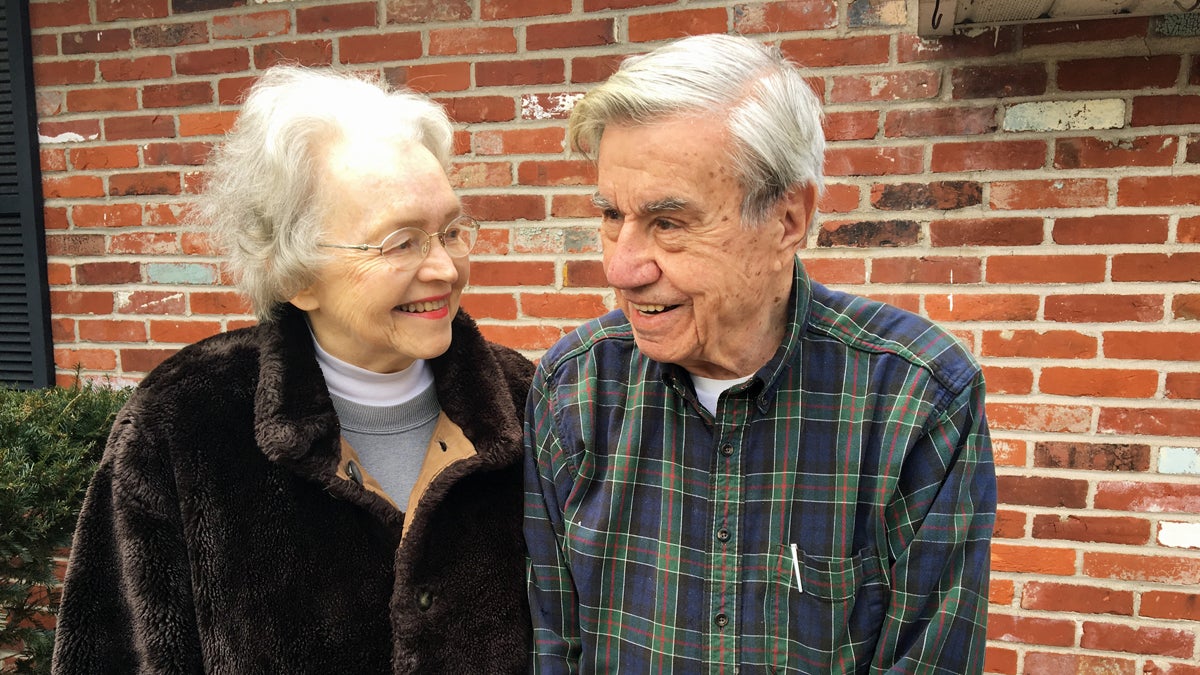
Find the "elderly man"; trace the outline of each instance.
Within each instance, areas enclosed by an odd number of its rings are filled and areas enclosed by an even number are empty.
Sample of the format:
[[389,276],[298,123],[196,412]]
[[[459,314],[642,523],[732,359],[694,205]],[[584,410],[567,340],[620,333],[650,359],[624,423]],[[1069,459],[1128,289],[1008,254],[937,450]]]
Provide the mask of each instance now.
[[995,485],[980,368],[949,334],[916,315],[823,287],[808,277],[796,257],[815,213],[824,147],[819,103],[796,68],[773,51],[744,38],[712,35],[688,38],[626,61],[617,73],[579,102],[570,119],[569,141],[596,160],[605,270],[621,309],[582,326],[545,354],[534,377],[526,418],[526,536],[531,555],[530,594],[538,672],[970,673],[982,670]]

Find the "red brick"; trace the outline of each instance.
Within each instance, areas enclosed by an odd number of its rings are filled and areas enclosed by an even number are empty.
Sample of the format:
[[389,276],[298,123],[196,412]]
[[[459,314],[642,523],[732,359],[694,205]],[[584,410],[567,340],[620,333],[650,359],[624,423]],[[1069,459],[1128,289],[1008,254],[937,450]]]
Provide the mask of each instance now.
[[75,267],[75,274],[76,282],[81,285],[117,285],[133,283],[141,281],[141,268],[137,262],[121,262],[109,261],[107,262],[98,262],[78,263]]
[[651,14],[634,14],[627,18],[627,35],[630,42],[646,42],[679,38],[691,35],[714,33],[726,33],[728,25],[727,9],[721,7],[693,9]]
[[1015,596],[1015,588],[1012,580],[990,578],[988,595],[990,605],[1008,606],[1012,604]]
[[[123,59],[104,60],[99,63],[99,71],[102,79],[109,82],[145,80],[152,79],[165,79],[173,76],[171,56],[159,55],[148,56]],[[176,63],[185,56],[181,54],[176,59]],[[185,73],[180,69],[179,74]]]
[[951,71],[951,84],[952,98],[960,100],[964,99],[983,98],[987,99],[1032,96],[1040,96],[1046,93],[1048,82],[1047,66],[1043,63],[1026,63],[970,66],[955,68]]
[[103,145],[105,146],[78,147],[69,149],[70,166],[76,170],[85,170],[125,169],[139,167],[139,154],[137,145]]
[[471,64],[465,61],[427,64],[411,64],[395,70],[403,73],[402,79],[392,83],[406,85],[413,90],[424,93],[448,91],[465,91],[471,86]]
[[994,458],[997,466],[1016,467],[1025,467],[1027,463],[1027,444],[1023,441],[994,436],[992,441]]
[[[1019,511],[1002,509],[997,509],[995,526],[993,532],[993,537],[1005,539],[1022,539],[1025,535],[1025,514]],[[996,583],[993,579],[992,589],[994,593]],[[1011,603],[1011,594],[1007,600]],[[1010,582],[1009,590],[1012,591]]]
[[1113,281],[1187,282],[1200,280],[1200,253],[1159,254],[1155,253],[1128,253],[1113,256],[1112,273]]
[[180,174],[176,171],[158,171],[127,174],[117,174],[109,177],[109,196],[150,195],[171,195],[180,194],[181,189]]
[[1200,295],[1177,295],[1174,299],[1172,305],[1172,310],[1173,318],[1185,320],[1200,320]]
[[218,81],[217,89],[218,93],[218,103],[222,105],[240,104],[244,97],[245,93],[257,79],[257,77],[245,76],[238,77],[222,78]]
[[1150,370],[1089,369],[1070,367],[1048,367],[1043,369],[1039,381],[1039,388],[1042,393],[1067,396],[1086,397],[1150,398],[1157,392],[1158,383],[1158,371]]
[[96,0],[96,14],[98,22],[111,22],[123,19],[142,19],[163,18],[170,15],[168,0]]
[[1147,17],[1123,17],[1108,19],[1097,18],[1084,21],[1038,22],[1021,25],[1023,41],[1026,46],[1035,45],[1062,45],[1084,42],[1101,42],[1134,38],[1141,40],[1146,36],[1149,22]]
[[1180,243],[1200,243],[1200,216],[1187,218],[1181,217],[1177,225],[1176,241]]
[[540,127],[542,128],[501,130],[487,130],[476,132],[472,139],[472,151],[478,155],[498,155],[545,154],[561,154],[563,150],[565,130],[560,127]]
[[190,344],[221,332],[221,324],[217,321],[171,320],[159,320],[151,319],[149,330],[150,340],[156,343],[169,343]]
[[449,178],[452,186],[456,188],[506,187],[512,184],[512,168],[508,162],[460,162],[453,165],[449,173]]
[[[1104,656],[1033,652],[1026,655],[1022,675],[1089,675],[1102,673],[1106,675],[1135,675],[1136,662],[1132,660]],[[1088,21],[1078,23],[1092,23]]]
[[1178,55],[1167,54],[1155,56],[1117,57],[1058,61],[1056,83],[1062,91],[1096,91],[1133,89],[1137,90],[1174,88],[1180,70],[1181,60]]
[[209,39],[207,22],[196,22],[161,24],[134,27],[133,32],[133,44],[135,48],[147,49],[162,48],[173,48],[207,43]]
[[[260,70],[282,63],[305,66],[328,66],[332,64],[333,44],[331,40],[315,39],[311,40],[296,40],[254,45],[252,55],[253,64]],[[226,73],[236,69],[229,69],[221,72]]]
[[847,140],[863,140],[875,138],[878,134],[879,122],[879,112],[869,110],[844,112],[832,111],[827,113],[823,122],[823,127],[826,139],[830,141]]
[[71,349],[54,349],[54,361],[57,368],[68,370],[83,369],[110,372],[116,369],[117,363],[115,351],[102,349]]
[[[1124,517],[1110,517],[1083,515],[1066,515],[1040,514],[1034,516],[1032,535],[1036,539],[1063,540],[1130,545],[1145,545],[1149,543],[1151,535],[1151,522],[1144,519]],[[1132,613],[1131,604],[1130,611],[1121,613]],[[1112,611],[1098,609],[1095,611]]]
[[984,142],[952,143],[938,143],[933,146],[930,167],[933,172],[960,172],[969,171],[1039,169],[1045,164],[1046,145],[1044,141],[986,141]]
[[1054,167],[1060,169],[1171,166],[1177,154],[1178,140],[1173,136],[1157,135],[1133,138],[1113,139],[1102,139],[1094,137],[1085,137],[1058,139],[1055,143]]
[[92,30],[61,34],[61,47],[63,55],[76,55],[96,53],[110,53],[130,50],[132,41],[132,35],[128,29],[119,29],[112,28],[103,30]]
[[871,279],[872,283],[965,284],[978,283],[982,277],[980,261],[976,258],[969,258],[923,256],[921,257],[898,257],[876,258],[872,264]]
[[506,255],[511,251],[510,238],[511,232],[506,228],[484,228],[480,233],[479,237],[473,250],[477,255]]
[[571,60],[571,70],[570,83],[590,83],[605,80],[615,72],[620,64],[626,57],[621,54],[607,54],[598,56],[577,57]]
[[871,205],[878,210],[905,211],[923,209],[950,210],[978,206],[982,200],[982,187],[978,182],[970,181],[920,181],[922,182],[878,184],[872,186],[870,197]]
[[421,57],[423,48],[420,33],[414,32],[345,36],[338,39],[340,59],[341,63],[350,64],[373,63],[397,60],[409,60]]
[[46,237],[46,251],[49,256],[99,255],[105,253],[105,236],[97,234],[51,234]]
[[483,27],[479,28],[455,28],[429,30],[429,55],[462,55],[508,53],[516,53],[517,45],[514,29],[506,27]]
[[[834,37],[791,40],[785,40],[780,43],[780,48],[784,55],[807,68],[879,65],[888,64],[890,39],[885,35],[859,36],[849,38],[838,38]],[[834,8],[833,4],[828,4],[824,7]],[[810,7],[819,6],[809,3]]]
[[624,9],[654,5],[671,4],[678,0],[584,0],[584,10],[588,12],[593,12],[611,9]]
[[608,284],[602,263],[597,260],[568,260],[563,265],[563,276],[562,283],[565,288],[607,288]]
[[62,291],[50,290],[50,306],[54,315],[72,315],[76,314],[107,315],[113,313],[114,301],[112,292],[92,291]]
[[994,284],[1055,283],[1097,283],[1105,280],[1106,268],[1106,257],[1102,255],[1061,255],[1002,256],[989,256],[987,266],[987,281]]
[[104,111],[129,111],[138,109],[137,90],[131,87],[121,88],[91,89],[73,89],[66,92],[67,109],[72,113]]
[[1161,96],[1138,96],[1133,99],[1131,119],[1130,125],[1134,127],[1151,126],[1192,125],[1200,123],[1200,95],[1165,95]]
[[562,59],[525,59],[514,61],[493,61],[479,62],[475,64],[475,77],[477,86],[499,86],[522,85],[557,84],[565,82],[565,65]]
[[827,150],[825,172],[829,176],[882,176],[921,173],[923,166],[924,149],[914,146],[892,147],[835,147]]
[[103,182],[100,177],[87,175],[71,175],[62,177],[52,176],[43,176],[42,187],[44,197],[49,199],[60,198],[68,199],[75,198],[92,198],[105,196]]
[[119,353],[122,370],[127,373],[148,373],[177,351],[173,349],[121,349]]
[[582,97],[582,93],[566,92],[554,92],[542,94],[526,94],[521,97],[521,120],[542,121],[549,119],[567,119],[575,103]]
[[1200,205],[1200,175],[1188,176],[1147,176],[1123,178],[1118,181],[1117,204],[1121,206],[1179,206]]
[[[51,147],[39,148],[38,155],[38,160],[42,173],[57,172],[62,172],[67,170],[67,152],[65,148],[59,147],[57,148]],[[50,140],[43,140],[42,143],[50,143]]]
[[1044,318],[1049,321],[1088,323],[1099,322],[1110,323],[1130,321],[1143,322],[1160,321],[1164,316],[1164,297],[1160,295],[1126,295],[1106,294],[1102,295],[1075,294],[1071,295],[1051,295],[1046,297],[1045,304]]
[[[1022,545],[1006,543],[993,543],[991,554],[991,571],[999,572],[1026,573],[1059,576],[1073,576],[1075,572],[1075,563],[1076,555],[1074,549]],[[1065,620],[1040,620],[1032,620],[1042,629],[1034,631],[1043,637],[1039,640],[1023,640],[1040,644],[1071,645],[1073,641],[1073,622]],[[1001,625],[993,624],[989,619],[989,635],[994,637],[1010,634],[1010,630],[1004,630]],[[1059,629],[1064,624],[1072,627],[1068,632],[1070,637],[1065,637]],[[1066,643],[1059,643],[1064,639],[1069,639]],[[1001,618],[1001,624],[1007,620]]]
[[1062,478],[1002,475],[997,477],[997,486],[998,500],[1004,504],[1076,509],[1087,507],[1088,485],[1087,481]]
[[143,115],[141,116],[113,117],[105,119],[103,125],[105,138],[110,141],[119,140],[157,138],[169,138],[175,135],[174,121],[170,115]]
[[1035,645],[1068,646],[1075,644],[1075,627],[1073,622],[1056,619],[1040,619],[1040,617],[1024,616],[1002,613],[992,613],[988,618],[988,639]]
[[214,95],[212,87],[208,82],[188,82],[157,85],[146,85],[142,91],[142,100],[144,108],[182,107],[209,104],[213,102]]
[[1038,296],[1032,295],[1004,294],[963,294],[947,295],[940,293],[930,293],[925,296],[925,312],[928,317],[936,321],[1033,321],[1037,319],[1039,301]]
[[33,66],[34,80],[38,87],[78,84],[89,84],[95,81],[97,68],[97,64],[90,60],[74,60],[59,62],[35,62]]
[[180,315],[186,312],[186,303],[182,293],[171,291],[156,291],[137,290],[118,295],[117,312],[121,314],[146,315]]
[[516,116],[516,104],[512,96],[472,96],[438,100],[446,109],[451,118],[461,124],[468,124],[488,122],[503,122],[512,121]]
[[1190,333],[1134,331],[1107,331],[1103,333],[1105,356],[1114,359],[1138,359],[1184,361],[1200,361],[1200,332]]
[[469,19],[472,15],[472,3],[468,0],[389,0],[385,5],[388,24],[406,24],[445,21],[453,21]]
[[76,228],[115,227],[134,227],[142,224],[142,213],[140,205],[127,203],[109,203],[100,204],[77,204],[70,207],[71,219]]
[[991,184],[991,209],[1034,209],[1100,207],[1107,203],[1109,193],[1106,179],[1100,179],[1079,178],[1079,179],[998,181]]
[[70,26],[87,25],[91,23],[90,12],[90,0],[65,0],[56,2],[33,2],[28,5],[30,27],[35,29],[60,26]]
[[[807,0],[793,0],[756,4],[747,3],[733,6],[733,28],[738,34],[747,35],[762,33],[775,34],[784,32],[818,30],[833,28],[838,24],[837,5],[833,3],[812,2]],[[871,46],[877,47],[882,40],[886,53],[887,36],[868,36],[854,41],[860,43],[859,50],[868,52]],[[819,64],[801,57],[800,62],[809,67],[814,67]]]
[[1100,214],[1102,215],[1075,217],[1060,217],[1055,220],[1051,235],[1055,243],[1067,245],[1136,244],[1166,243],[1170,216],[1145,214],[1132,215],[1120,214]]
[[522,185],[543,186],[592,185],[596,183],[596,167],[592,162],[585,160],[547,160],[543,161],[527,161],[519,162],[517,166],[518,183]]
[[1000,648],[988,643],[985,648],[984,672],[992,674],[1009,675],[1016,675],[1017,671],[1018,654],[1017,650]]
[[890,101],[917,100],[935,98],[940,92],[940,74],[936,71],[923,69],[897,72],[886,72],[868,75],[837,76],[832,78],[832,86],[830,102],[837,103],[872,102],[876,103]]
[[990,26],[930,39],[921,37],[910,32],[901,31],[896,35],[898,60],[901,63],[925,61],[939,61],[1004,55],[1015,53],[1019,46],[1016,26]]
[[[1029,368],[1017,367],[1005,367],[985,365],[983,369],[987,392],[991,394],[1028,394],[1032,392],[1033,380],[1033,373]],[[948,319],[939,319],[931,313],[929,318],[940,321],[945,321]]]
[[1150,467],[1150,446],[1143,444],[1092,443],[1067,441],[1038,441],[1035,445],[1034,467],[1061,469],[1136,472],[1147,472]]
[[514,349],[544,351],[557,342],[568,331],[562,328],[544,325],[494,325],[482,324],[480,329],[485,338]]
[[810,277],[824,284],[864,284],[866,280],[866,267],[864,261],[844,258],[814,258],[803,261],[804,266]]
[[858,186],[845,184],[826,183],[824,194],[820,197],[817,210],[821,213],[844,213],[852,211],[858,207],[860,200],[860,194]]
[[373,2],[360,2],[356,3],[345,3],[329,6],[296,7],[296,31],[301,34],[352,30],[360,28],[375,28],[377,24],[377,4]]
[[100,137],[101,133],[100,121],[96,119],[77,119],[63,122],[47,120],[39,123],[38,128],[39,136],[50,140],[42,141],[43,143],[56,142],[74,142],[80,140],[95,140]]
[[222,291],[200,292],[194,291],[189,294],[189,309],[192,314],[228,316],[232,315],[247,314],[251,311],[249,302],[242,294],[232,291]]
[[525,45],[527,50],[538,50],[608,45],[616,43],[614,22],[612,18],[568,22],[544,23],[525,26]]
[[567,194],[554,194],[551,198],[550,216],[557,218],[599,218],[599,210],[594,204],[590,194],[581,194],[577,195]]
[[1152,654],[1185,658],[1192,656],[1196,640],[1195,632],[1190,630],[1127,625],[1085,621],[1079,647],[1087,649],[1103,649],[1107,651],[1118,651],[1139,654]]
[[482,293],[473,291],[462,296],[462,307],[476,320],[484,319],[503,320],[515,320],[518,316],[518,311],[516,299],[511,293]]
[[147,338],[146,325],[140,321],[116,321],[108,319],[100,320],[82,320],[78,322],[80,340],[87,342],[145,342]]
[[990,425],[993,430],[1012,430],[1061,433],[1088,433],[1091,429],[1093,413],[1090,405],[1057,405],[1033,403],[1028,404],[991,402],[986,405]]
[[1177,372],[1167,373],[1165,384],[1165,394],[1168,399],[1180,399],[1195,400],[1200,399],[1200,373],[1190,373]]
[[538,17],[571,13],[572,7],[572,0],[480,0],[480,17],[485,20],[494,20],[533,17]]
[[1044,226],[1042,218],[1028,217],[1019,217],[1009,218],[998,217],[974,219],[935,220],[930,223],[930,243],[935,247],[1022,246],[1032,246],[1041,244],[1044,239]]
[[520,299],[521,310],[524,315],[532,318],[559,319],[563,318],[585,320],[599,316],[608,311],[603,296],[594,294],[530,293],[522,293]]
[[220,111],[208,113],[179,113],[179,137],[189,137],[211,135],[222,135],[232,128],[237,116],[237,111]]
[[473,261],[470,279],[473,287],[490,286],[553,286],[555,279],[555,267],[553,262],[534,261],[518,262]]
[[[1028,581],[1022,586],[1021,605],[1022,609],[1091,614],[1111,614],[1129,616],[1133,616],[1134,596],[1132,591],[1111,589],[1097,586],[1051,582]],[[1035,537],[1038,519],[1049,519],[1058,520],[1058,515],[1035,516]],[[1073,516],[1067,520],[1079,520]]]
[[175,254],[179,252],[177,235],[173,233],[159,232],[136,232],[111,237],[107,253],[154,254]]
[[157,142],[145,144],[142,148],[142,152],[146,166],[195,166],[204,164],[211,149],[211,144],[204,142]]
[[1178,586],[1194,586],[1200,583],[1200,556],[1147,555],[1085,551],[1083,555],[1083,573],[1089,577],[1168,584]]
[[289,34],[292,25],[290,13],[285,10],[275,10],[270,11],[224,16],[216,16],[212,18],[213,30],[213,38],[219,40],[250,40]]
[[1200,595],[1194,592],[1181,592],[1150,590],[1142,593],[1139,614],[1145,617],[1200,622]]
[[464,210],[479,220],[504,222],[521,220],[538,221],[544,220],[546,216],[545,196],[530,194],[473,194],[463,196],[462,201]]
[[1200,409],[1182,409],[1112,408],[1101,408],[1098,426],[1099,433],[1194,437],[1200,426]]

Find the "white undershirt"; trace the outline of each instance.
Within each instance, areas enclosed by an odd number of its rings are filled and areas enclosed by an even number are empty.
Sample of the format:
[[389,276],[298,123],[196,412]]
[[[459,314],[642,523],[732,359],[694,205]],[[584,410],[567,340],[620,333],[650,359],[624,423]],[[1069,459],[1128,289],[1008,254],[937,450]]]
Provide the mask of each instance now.
[[424,359],[417,359],[410,367],[396,373],[378,373],[364,369],[341,360],[325,351],[314,338],[317,360],[331,393],[339,397],[359,404],[378,407],[395,405],[407,402],[433,385],[433,373]]
[[707,410],[715,415],[715,411],[718,399],[721,393],[735,386],[751,379],[753,375],[732,379],[716,379],[701,377],[693,374],[691,375],[698,399]]

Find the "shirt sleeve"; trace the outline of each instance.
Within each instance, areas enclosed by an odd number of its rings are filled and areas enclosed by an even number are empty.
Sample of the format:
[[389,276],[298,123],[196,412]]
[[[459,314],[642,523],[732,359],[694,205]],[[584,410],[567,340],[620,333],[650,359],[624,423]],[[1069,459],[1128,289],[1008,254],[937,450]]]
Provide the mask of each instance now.
[[984,411],[984,384],[980,374],[930,424],[908,455],[902,480],[926,480],[928,484],[909,494],[910,499],[887,508],[888,543],[895,561],[891,566],[891,599],[878,642],[871,672],[902,673],[970,674],[982,672],[985,649],[991,536],[996,509],[996,483],[990,442]]
[[190,584],[191,576],[178,506],[166,466],[154,454],[142,455],[133,452],[134,422],[124,416],[91,483],[76,528],[57,626],[52,672],[56,675],[90,675],[141,672],[199,672],[203,671]]
[[534,635],[533,673],[544,674],[577,673],[579,669],[581,639],[575,590],[565,546],[563,519],[563,502],[569,493],[572,479],[554,423],[553,398],[548,392],[544,372],[540,367],[535,375],[527,405],[525,428],[526,459],[525,470],[524,532],[530,556],[528,588]]

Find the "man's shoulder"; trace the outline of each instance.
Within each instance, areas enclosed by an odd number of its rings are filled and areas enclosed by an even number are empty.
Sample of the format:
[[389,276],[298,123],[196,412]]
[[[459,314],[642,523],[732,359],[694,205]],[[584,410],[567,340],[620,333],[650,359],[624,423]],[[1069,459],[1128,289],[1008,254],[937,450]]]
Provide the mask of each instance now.
[[967,349],[952,333],[925,317],[886,303],[835,290],[814,283],[807,325],[808,333],[816,339],[834,340],[849,349],[896,356],[917,367],[927,369],[947,387],[957,390],[967,385],[978,373],[979,367]]
[[632,327],[621,310],[613,310],[602,316],[588,321],[566,335],[547,351],[539,362],[539,366],[542,370],[553,373],[570,363],[583,359],[602,359],[606,362],[631,358],[636,348]]

